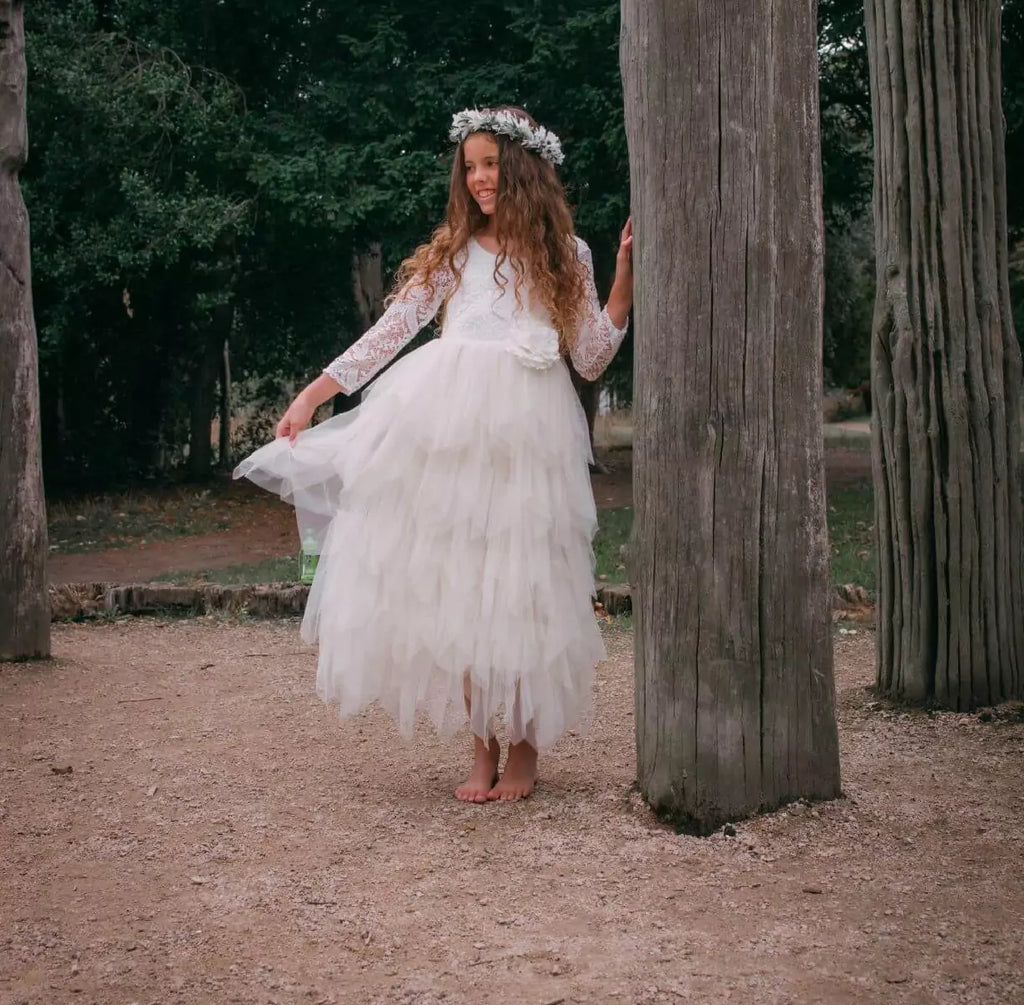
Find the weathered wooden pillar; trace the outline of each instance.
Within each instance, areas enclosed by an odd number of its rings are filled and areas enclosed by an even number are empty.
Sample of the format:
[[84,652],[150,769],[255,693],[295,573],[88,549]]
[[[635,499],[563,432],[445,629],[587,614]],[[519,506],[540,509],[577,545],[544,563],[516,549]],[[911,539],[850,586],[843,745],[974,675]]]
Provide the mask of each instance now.
[[22,0],[0,0],[0,660],[45,657],[50,653],[49,604],[46,580],[47,533],[41,463],[37,345],[32,303],[28,217],[20,189],[19,174],[27,156],[26,93],[23,15]]
[[816,50],[816,5],[813,1],[723,0],[686,4],[662,0],[622,0],[622,57],[636,247],[634,445],[636,518],[631,581],[635,590],[638,783],[653,807],[698,830],[800,797],[828,798],[840,792],[834,701],[821,417],[822,234]]

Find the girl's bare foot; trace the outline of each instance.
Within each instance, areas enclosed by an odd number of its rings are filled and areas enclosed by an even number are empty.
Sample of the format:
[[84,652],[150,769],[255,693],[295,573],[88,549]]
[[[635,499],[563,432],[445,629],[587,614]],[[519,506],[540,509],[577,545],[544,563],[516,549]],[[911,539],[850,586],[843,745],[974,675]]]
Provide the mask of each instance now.
[[513,801],[526,798],[532,794],[536,785],[538,753],[526,740],[510,746],[506,765],[500,781],[491,788],[487,795],[488,800]]
[[474,741],[475,755],[473,768],[467,780],[455,789],[455,797],[462,801],[476,803],[486,803],[497,779],[500,746],[495,736],[491,737],[488,743],[475,736]]

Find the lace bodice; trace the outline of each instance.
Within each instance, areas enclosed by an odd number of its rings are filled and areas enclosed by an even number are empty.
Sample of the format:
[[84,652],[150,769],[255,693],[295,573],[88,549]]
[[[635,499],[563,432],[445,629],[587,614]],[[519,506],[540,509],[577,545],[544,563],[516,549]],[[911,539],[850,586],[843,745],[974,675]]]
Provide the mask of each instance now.
[[[543,368],[557,361],[557,337],[547,310],[531,304],[525,292],[522,307],[516,301],[511,265],[504,263],[501,275],[508,281],[503,289],[494,281],[494,256],[473,239],[464,253],[461,280],[456,288],[454,275],[447,268],[436,273],[433,293],[423,287],[412,287],[398,294],[377,323],[324,370],[349,395],[359,389],[392,360],[437,313],[443,303],[447,301],[441,338],[480,340],[503,343],[528,366]],[[577,237],[577,253],[585,271],[587,295],[585,313],[571,352],[572,363],[584,379],[595,380],[610,362],[626,334],[626,326],[618,330],[598,302],[590,248]]]

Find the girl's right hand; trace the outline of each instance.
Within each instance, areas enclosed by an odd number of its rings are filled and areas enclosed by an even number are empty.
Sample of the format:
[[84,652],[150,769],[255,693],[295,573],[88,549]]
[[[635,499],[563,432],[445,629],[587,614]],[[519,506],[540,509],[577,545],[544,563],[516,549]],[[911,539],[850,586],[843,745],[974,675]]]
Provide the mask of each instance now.
[[627,221],[620,235],[620,243],[616,258],[616,279],[632,284],[633,276],[633,231],[632,218],[630,217]]
[[304,395],[300,393],[290,405],[276,427],[276,437],[288,437],[293,444],[299,434],[308,427],[316,407],[305,399]]

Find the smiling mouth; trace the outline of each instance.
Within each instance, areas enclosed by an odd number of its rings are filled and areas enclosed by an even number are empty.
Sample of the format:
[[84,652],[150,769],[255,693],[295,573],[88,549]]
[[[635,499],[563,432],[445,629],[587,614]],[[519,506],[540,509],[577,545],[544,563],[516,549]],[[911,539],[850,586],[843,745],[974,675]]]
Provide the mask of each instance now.
[[485,190],[477,193],[476,198],[480,201],[485,201],[494,197],[497,193],[493,190]]

